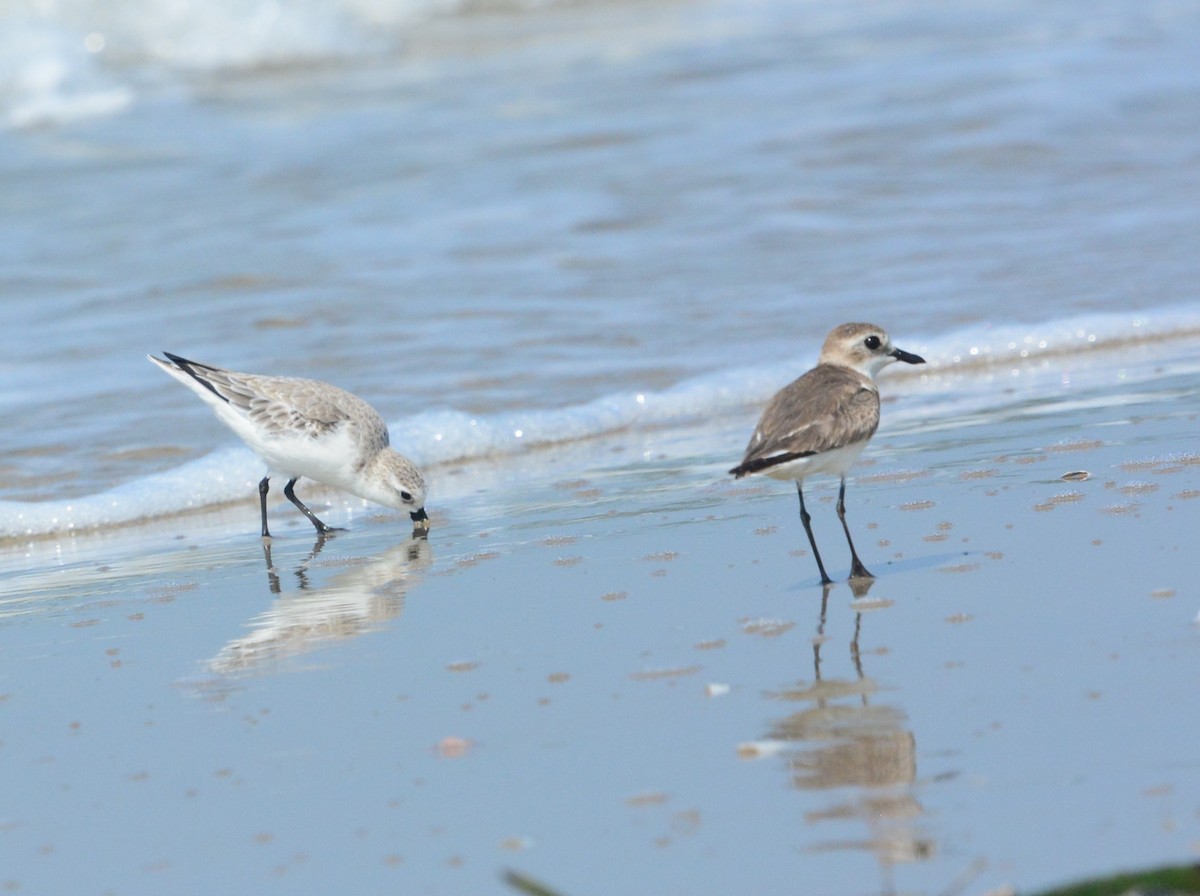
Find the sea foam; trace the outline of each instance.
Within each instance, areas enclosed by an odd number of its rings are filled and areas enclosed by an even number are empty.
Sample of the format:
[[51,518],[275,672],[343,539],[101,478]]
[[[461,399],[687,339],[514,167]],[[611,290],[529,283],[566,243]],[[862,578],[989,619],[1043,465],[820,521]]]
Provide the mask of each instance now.
[[[1179,343],[1200,341],[1200,307],[1181,307],[1148,314],[1137,312],[1069,318],[1036,324],[975,327],[924,338],[916,334],[896,334],[896,342],[928,359],[923,367],[897,365],[882,375],[884,397],[905,397],[884,412],[884,430],[958,426],[996,407],[1042,402],[1046,396],[1074,389],[1129,385],[1159,375],[1156,364],[1130,364],[1139,357],[1195,358],[1195,352],[1178,352]],[[390,423],[394,446],[426,468],[436,496],[439,468],[613,436],[622,432],[701,424],[712,419],[743,412],[749,421],[763,401],[815,361],[815,351],[795,362],[735,368],[688,379],[664,390],[616,392],[568,408],[513,411],[488,415],[447,409],[426,411]],[[264,467],[249,449],[236,443],[167,471],[142,477],[86,497],[40,502],[0,501],[0,538],[19,538],[115,526],[252,498]],[[732,445],[731,456],[742,446]]]

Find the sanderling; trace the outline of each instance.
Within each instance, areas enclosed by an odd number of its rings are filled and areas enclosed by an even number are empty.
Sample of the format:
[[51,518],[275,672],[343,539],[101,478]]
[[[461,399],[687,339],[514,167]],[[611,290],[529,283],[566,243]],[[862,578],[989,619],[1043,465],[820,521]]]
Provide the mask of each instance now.
[[847,323],[836,328],[826,337],[817,366],[778,392],[767,405],[745,451],[743,462],[729,471],[737,478],[761,472],[776,479],[795,480],[799,497],[800,515],[824,584],[831,583],[821,559],[805,507],[802,486],[804,478],[815,473],[828,473],[841,477],[837,510],[851,550],[851,579],[874,578],[858,558],[845,518],[845,475],[876,430],[880,416],[880,398],[872,377],[883,367],[898,360],[911,364],[925,363],[921,357],[894,347],[884,329],[865,323]]
[[408,511],[416,534],[428,531],[428,518],[424,507],[426,487],[422,474],[412,462],[389,447],[389,434],[384,420],[369,404],[349,392],[322,382],[297,378],[240,373],[205,365],[165,352],[168,361],[151,356],[147,358],[195,392],[212,407],[217,416],[266,462],[269,470],[259,484],[263,539],[269,538],[266,502],[270,477],[274,472],[289,478],[283,493],[323,535],[336,530],[323,523],[294,493],[295,482],[303,476],[391,508]]

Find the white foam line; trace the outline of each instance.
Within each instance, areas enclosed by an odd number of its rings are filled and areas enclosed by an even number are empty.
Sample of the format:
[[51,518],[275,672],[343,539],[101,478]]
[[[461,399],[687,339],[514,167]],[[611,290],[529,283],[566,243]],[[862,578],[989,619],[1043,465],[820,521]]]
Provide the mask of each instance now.
[[[964,330],[925,341],[897,337],[900,344],[927,357],[928,365],[884,374],[884,397],[921,392],[920,400],[903,401],[885,411],[885,428],[902,431],[914,425],[950,425],[989,409],[1028,401],[1029,396],[1061,387],[1064,375],[1100,384],[1113,375],[1113,355],[1138,344],[1153,352],[1156,344],[1181,339],[1200,340],[1200,307],[1161,311],[1150,317],[1136,313],[1073,318],[1040,324]],[[711,419],[737,409],[755,407],[816,360],[814,356],[800,361],[719,372],[687,380],[663,391],[611,394],[572,408],[476,415],[450,410],[425,412],[392,424],[394,446],[426,468],[515,455],[533,449],[605,437],[624,430],[664,427],[689,419]],[[68,500],[37,502],[0,501],[0,538],[8,539],[115,526],[252,498],[263,471],[262,463],[247,449],[237,444],[173,469],[134,480],[97,494]],[[1151,364],[1137,373],[1143,378],[1153,373]]]

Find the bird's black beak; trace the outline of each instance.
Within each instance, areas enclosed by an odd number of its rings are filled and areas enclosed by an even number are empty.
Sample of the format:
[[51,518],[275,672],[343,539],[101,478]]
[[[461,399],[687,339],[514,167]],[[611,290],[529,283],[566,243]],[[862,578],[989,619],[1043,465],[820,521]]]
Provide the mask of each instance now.
[[418,532],[423,533],[428,532],[429,528],[429,519],[424,507],[420,507],[417,511],[410,512],[410,517],[414,524],[414,533]]
[[921,364],[926,363],[924,358],[920,356],[903,350],[898,348],[894,348],[890,355],[900,361],[910,364]]

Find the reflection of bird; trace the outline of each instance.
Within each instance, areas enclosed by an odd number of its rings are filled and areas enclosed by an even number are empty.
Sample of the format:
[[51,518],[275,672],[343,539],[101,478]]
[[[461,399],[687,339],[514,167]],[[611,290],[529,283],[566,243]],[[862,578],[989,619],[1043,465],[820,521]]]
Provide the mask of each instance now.
[[815,473],[828,473],[841,477],[837,510],[851,550],[851,579],[873,577],[858,558],[845,518],[845,475],[878,427],[881,401],[872,377],[881,369],[897,360],[912,364],[925,363],[921,357],[894,347],[884,329],[866,323],[848,323],[835,328],[827,337],[816,366],[777,393],[767,405],[745,451],[742,463],[729,471],[737,478],[760,473],[779,479],[795,480],[799,497],[800,515],[824,584],[831,583],[819,554],[804,502],[802,486],[804,478]]
[[[849,647],[855,674],[854,679],[825,679],[822,674],[821,649],[824,643],[828,594],[827,589],[823,596],[817,633],[813,640],[814,681],[810,686],[784,691],[776,695],[780,699],[811,704],[809,708],[794,713],[776,725],[769,736],[775,741],[825,743],[796,756],[791,762],[796,787],[822,789],[844,786],[878,787],[911,782],[915,776],[915,746],[912,734],[904,729],[904,714],[891,706],[872,706],[870,699],[878,689],[875,681],[864,674],[859,644],[863,613],[856,613],[854,632]],[[865,599],[870,583],[854,588],[855,598]]]
[[409,460],[390,448],[386,423],[370,405],[355,395],[321,381],[239,373],[194,362],[166,352],[167,361],[148,355],[150,360],[196,393],[213,408],[215,414],[268,464],[268,473],[259,483],[263,538],[269,538],[266,504],[270,474],[276,473],[289,478],[283,493],[323,535],[334,530],[322,522],[294,493],[295,482],[303,476],[388,507],[408,511],[417,531],[428,530],[428,518],[424,506],[426,487],[419,469]]
[[[774,694],[774,699],[803,704],[803,708],[774,724],[767,736],[770,742],[789,746],[787,762],[793,786],[804,791],[827,791],[839,794],[837,803],[804,816],[810,821],[862,819],[870,833],[866,840],[827,841],[811,846],[810,850],[863,849],[875,854],[886,870],[896,863],[926,859],[935,852],[935,844],[918,826],[924,810],[911,789],[916,779],[916,744],[902,708],[871,703],[880,687],[864,673],[860,648],[862,613],[857,613],[849,652],[854,669],[854,678],[827,678],[822,675],[821,647],[825,640],[827,591],[822,601],[820,619],[813,642],[814,682]],[[865,598],[865,590],[854,589],[856,598]]]
[[[330,641],[353,637],[372,630],[401,614],[406,593],[433,561],[428,540],[415,538],[391,549],[378,558],[366,560],[331,579],[327,585],[317,589],[308,588],[307,567],[321,550],[321,540],[296,571],[301,590],[300,594],[282,596],[265,612],[255,619],[250,633],[229,642],[208,664],[212,671],[227,676],[254,672],[285,657],[306,653]],[[278,577],[267,553],[268,572],[273,593],[279,593]]]

